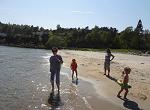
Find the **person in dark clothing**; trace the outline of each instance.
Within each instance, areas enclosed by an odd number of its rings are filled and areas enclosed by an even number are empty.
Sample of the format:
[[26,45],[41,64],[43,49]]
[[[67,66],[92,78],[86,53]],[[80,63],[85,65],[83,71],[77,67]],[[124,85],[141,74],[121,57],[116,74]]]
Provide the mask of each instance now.
[[56,83],[58,91],[58,94],[60,94],[60,74],[61,64],[63,64],[63,60],[61,56],[57,54],[58,50],[58,48],[54,47],[53,46],[52,51],[53,55],[51,56],[49,60],[50,64],[50,71],[51,73],[50,80],[52,87],[52,93],[54,93],[54,79],[56,75]]

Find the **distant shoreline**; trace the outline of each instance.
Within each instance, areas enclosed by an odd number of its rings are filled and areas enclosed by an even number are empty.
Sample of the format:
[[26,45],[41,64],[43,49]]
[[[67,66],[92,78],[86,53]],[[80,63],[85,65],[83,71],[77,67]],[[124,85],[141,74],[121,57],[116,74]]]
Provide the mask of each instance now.
[[26,48],[39,49],[46,49],[44,46],[40,45],[37,46],[33,45],[23,45],[25,44],[21,45],[11,44],[0,44],[0,46],[4,46],[15,47]]
[[[145,56],[150,56],[150,50],[145,50],[139,51],[141,50],[126,49],[111,49],[112,52],[117,53],[121,53],[134,55]],[[48,49],[49,51],[49,48],[44,47],[46,46],[40,45],[27,45],[23,44],[19,45],[13,44],[0,44],[0,46],[4,46],[15,47],[25,48],[40,49]],[[59,49],[73,50],[88,51],[99,52],[103,52],[106,50],[104,49],[100,48],[102,49],[87,48],[79,48],[67,47],[63,47]]]

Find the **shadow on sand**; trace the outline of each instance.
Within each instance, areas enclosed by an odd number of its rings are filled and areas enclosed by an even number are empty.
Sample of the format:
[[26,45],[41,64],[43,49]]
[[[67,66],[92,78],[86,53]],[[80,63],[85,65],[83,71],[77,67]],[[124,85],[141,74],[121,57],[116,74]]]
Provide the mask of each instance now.
[[128,99],[124,99],[120,97],[120,99],[124,101],[123,104],[124,107],[131,110],[143,110],[139,108],[137,103]]
[[107,75],[105,76],[113,81],[117,82],[117,79],[114,78],[110,76]]
[[125,102],[124,100],[123,106],[129,109],[134,110],[142,110],[137,106],[139,105],[135,102],[130,100],[126,100]]
[[50,104],[51,109],[48,110],[55,110],[62,106],[63,106],[63,104],[61,100],[61,98],[59,94],[55,95],[52,93],[50,93],[50,95],[48,99],[48,103]]
[[[131,110],[143,110],[139,108],[137,103],[128,99],[124,99],[120,97],[119,98],[124,101],[123,104],[124,107]],[[115,82],[117,82],[117,79],[114,78],[110,76],[105,76]]]

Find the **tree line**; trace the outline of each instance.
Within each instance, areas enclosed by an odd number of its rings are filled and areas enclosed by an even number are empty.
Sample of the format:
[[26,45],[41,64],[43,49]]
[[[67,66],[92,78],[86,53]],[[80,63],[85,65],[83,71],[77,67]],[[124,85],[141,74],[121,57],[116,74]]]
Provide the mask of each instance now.
[[0,44],[5,45],[15,45],[25,47],[47,48],[52,48],[50,47],[56,46],[62,48],[97,48],[95,49],[104,48],[125,49],[147,50],[149,50],[150,48],[150,31],[148,30],[143,30],[142,20],[139,20],[139,21],[136,28],[135,29],[132,27],[128,27],[124,30],[121,32],[117,32],[119,31],[115,28],[110,27],[110,28],[106,27],[102,27],[96,26],[90,30],[88,26],[84,28],[63,28],[59,25],[57,25],[57,29],[54,30],[50,29],[45,29],[42,27],[37,27],[39,26],[34,27],[33,25],[25,25],[9,24],[11,23],[5,24],[0,22]]

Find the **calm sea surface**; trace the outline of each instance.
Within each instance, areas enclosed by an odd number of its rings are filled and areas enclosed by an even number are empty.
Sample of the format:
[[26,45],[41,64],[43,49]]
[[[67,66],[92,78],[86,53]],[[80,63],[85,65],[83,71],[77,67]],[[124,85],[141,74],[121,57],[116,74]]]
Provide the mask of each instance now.
[[71,81],[70,71],[62,66],[61,77],[61,92],[60,96],[61,98],[61,102],[60,106],[52,106],[48,102],[50,92],[51,88],[49,78],[49,58],[51,54],[50,50],[32,49],[20,48],[12,47],[0,46],[0,110],[48,110],[53,109],[74,110],[85,110],[92,109],[91,105],[88,103],[87,98],[91,99],[92,95],[90,93],[91,87],[88,91],[88,89],[82,89],[82,92],[79,92],[79,89],[83,87],[88,88],[90,84],[88,84],[83,81],[79,81],[79,85],[73,84]]

